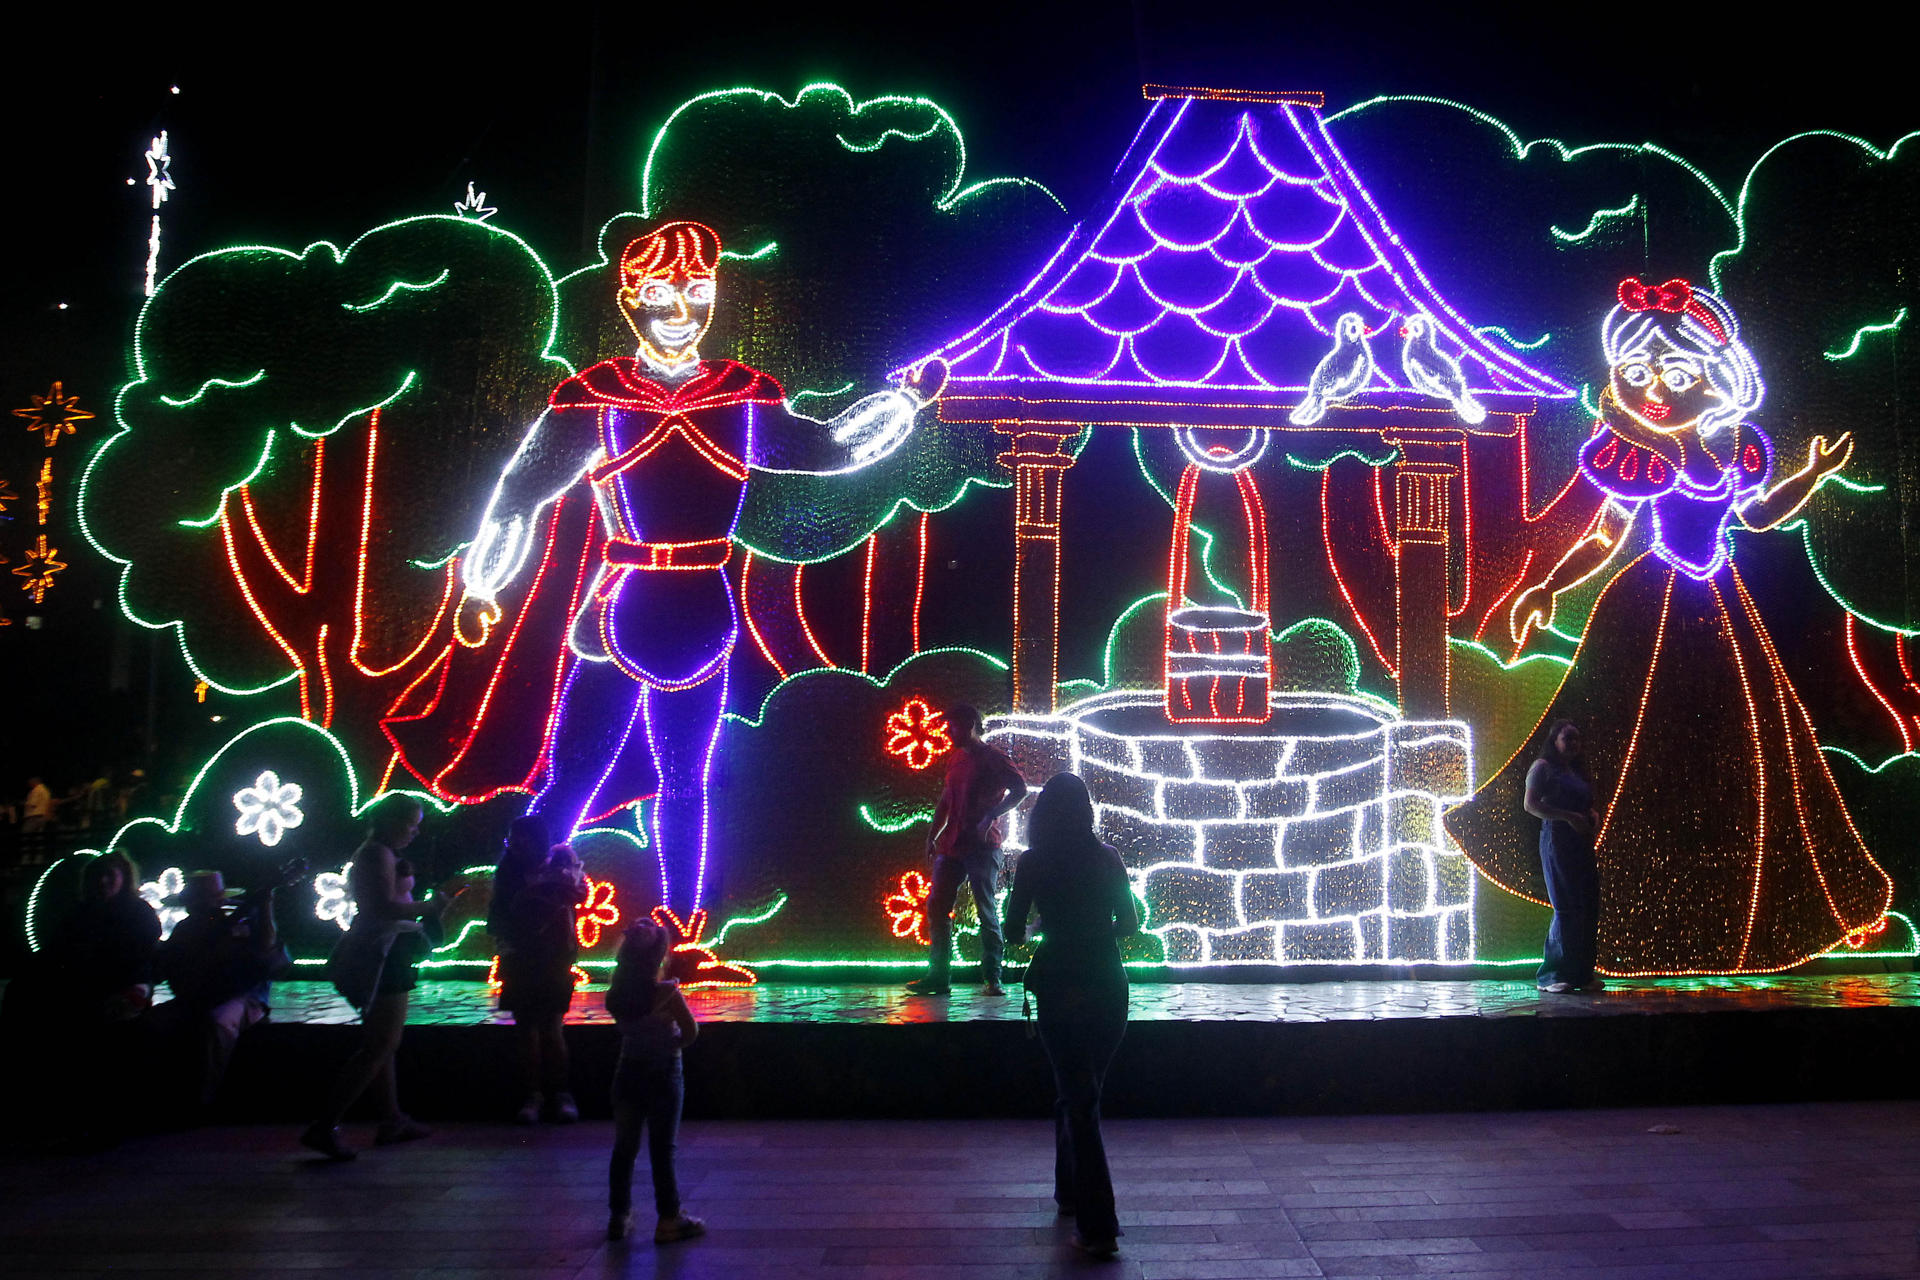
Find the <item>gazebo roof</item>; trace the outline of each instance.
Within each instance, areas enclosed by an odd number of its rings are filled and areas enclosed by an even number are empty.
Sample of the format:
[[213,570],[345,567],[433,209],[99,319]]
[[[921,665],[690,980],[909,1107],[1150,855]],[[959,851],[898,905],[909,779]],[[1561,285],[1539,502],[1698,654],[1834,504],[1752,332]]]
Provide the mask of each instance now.
[[[1116,173],[1116,197],[1097,217],[1078,224],[1036,278],[985,321],[936,352],[953,367],[941,415],[949,420],[1051,420],[1080,423],[1286,426],[1343,313],[1358,313],[1370,334],[1377,369],[1369,386],[1321,422],[1321,428],[1376,427],[1379,415],[1351,411],[1442,407],[1407,387],[1399,359],[1401,322],[1420,312],[1433,318],[1438,348],[1458,361],[1471,392],[1497,414],[1525,413],[1537,398],[1568,398],[1575,393],[1482,335],[1437,293],[1327,133],[1314,95],[1149,88],[1154,106]],[[1482,429],[1505,433],[1512,425],[1491,418]]]

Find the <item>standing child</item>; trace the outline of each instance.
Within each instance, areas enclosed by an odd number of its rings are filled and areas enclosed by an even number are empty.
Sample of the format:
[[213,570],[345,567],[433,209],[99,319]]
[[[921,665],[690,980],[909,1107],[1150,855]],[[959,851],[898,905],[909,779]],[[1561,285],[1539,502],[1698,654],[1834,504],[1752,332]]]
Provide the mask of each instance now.
[[699,1031],[677,982],[660,978],[671,949],[667,930],[646,922],[629,927],[621,946],[605,1006],[618,1023],[622,1044],[613,1084],[615,1139],[611,1161],[608,1239],[624,1240],[632,1228],[631,1186],[642,1126],[646,1126],[657,1219],[654,1242],[669,1243],[703,1235],[705,1223],[682,1213],[674,1167],[675,1147],[684,1094],[681,1049],[694,1040]]

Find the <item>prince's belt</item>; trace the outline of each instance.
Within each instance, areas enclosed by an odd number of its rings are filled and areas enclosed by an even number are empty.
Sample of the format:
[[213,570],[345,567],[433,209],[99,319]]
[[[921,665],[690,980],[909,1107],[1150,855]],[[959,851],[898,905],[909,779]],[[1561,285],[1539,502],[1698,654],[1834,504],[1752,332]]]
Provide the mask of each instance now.
[[731,555],[732,541],[728,537],[685,543],[638,542],[622,539],[610,539],[605,546],[604,557],[609,564],[646,570],[716,569],[724,567]]

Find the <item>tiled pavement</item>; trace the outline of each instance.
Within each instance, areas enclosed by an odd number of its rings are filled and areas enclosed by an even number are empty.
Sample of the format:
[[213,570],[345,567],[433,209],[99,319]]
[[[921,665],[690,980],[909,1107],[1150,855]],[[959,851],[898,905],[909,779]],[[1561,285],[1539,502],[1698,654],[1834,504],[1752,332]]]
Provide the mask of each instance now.
[[[1528,974],[1509,981],[1362,980],[1271,984],[1137,982],[1130,1000],[1130,1021],[1260,1021],[1301,1023],[1408,1018],[1505,1017],[1584,1017],[1706,1012],[1920,1006],[1920,972],[1863,974],[1835,973],[1622,981],[1601,996],[1542,996]],[[908,996],[900,985],[795,985],[766,983],[747,989],[713,989],[689,993],[701,1021],[908,1023],[950,1020],[1008,1020],[1022,1017],[1018,986],[1009,998],[986,998],[972,986],[958,986],[950,999],[930,1000]],[[410,1023],[472,1025],[509,1022],[482,983],[456,980],[421,982],[412,1002]],[[275,1018],[283,1022],[346,1023],[358,1018],[325,982],[292,982],[275,988]],[[607,1022],[600,985],[579,993],[570,1023]]]
[[1020,1280],[1053,1275],[1167,1280],[1252,1277],[1449,1275],[1460,1280],[1585,1277],[1595,1280],[1749,1280],[1920,1275],[1920,1103],[1672,1110],[1110,1122],[1109,1138],[1126,1236],[1120,1261],[1094,1264],[1074,1256],[1049,1201],[1050,1131],[1034,1121],[696,1123],[683,1132],[681,1170],[688,1206],[712,1225],[707,1239],[665,1248],[602,1241],[606,1125],[524,1130],[488,1125],[450,1126],[423,1144],[367,1152],[352,1165],[327,1166],[296,1152],[289,1128],[225,1128],[136,1141],[108,1155],[0,1162],[0,1275],[131,1275],[588,1278],[627,1275],[696,1280]]

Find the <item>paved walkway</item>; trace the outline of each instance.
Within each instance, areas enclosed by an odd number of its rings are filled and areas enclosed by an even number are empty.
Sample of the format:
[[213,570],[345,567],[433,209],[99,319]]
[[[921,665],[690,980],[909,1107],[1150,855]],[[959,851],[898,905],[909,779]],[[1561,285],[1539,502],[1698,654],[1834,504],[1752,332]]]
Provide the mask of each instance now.
[[0,1272],[10,1277],[108,1275],[454,1277],[574,1280],[625,1275],[695,1280],[1031,1280],[1052,1275],[1170,1280],[1243,1277],[1448,1275],[1463,1280],[1581,1277],[1593,1280],[1759,1280],[1920,1275],[1920,1103],[1387,1117],[1112,1122],[1109,1135],[1125,1234],[1122,1259],[1098,1265],[1075,1257],[1049,1200],[1050,1134],[1042,1123],[890,1122],[700,1123],[683,1132],[681,1170],[689,1209],[709,1219],[710,1237],[670,1248],[602,1241],[606,1127],[451,1126],[420,1145],[367,1152],[352,1165],[327,1166],[296,1153],[290,1129],[218,1129],[134,1142],[109,1155],[0,1162]]
[[[1526,972],[1509,981],[1363,980],[1268,984],[1135,982],[1130,997],[1130,1021],[1246,1021],[1303,1023],[1414,1018],[1582,1017],[1713,1012],[1920,1006],[1920,972],[1857,974],[1826,973],[1622,981],[1601,995],[1544,996]],[[688,994],[700,1021],[898,1024],[938,1021],[1001,1021],[1021,1018],[1021,988],[1013,985],[1010,997],[985,998],[974,985],[956,986],[952,997],[932,1000],[909,996],[899,984],[796,985],[764,983],[750,988],[696,990]],[[409,1021],[415,1024],[472,1025],[510,1022],[483,983],[463,980],[421,981],[411,1002]],[[278,1021],[333,1024],[357,1021],[358,1015],[323,981],[278,983],[274,1016]],[[580,992],[568,1020],[574,1023],[607,1022],[602,985]]]

